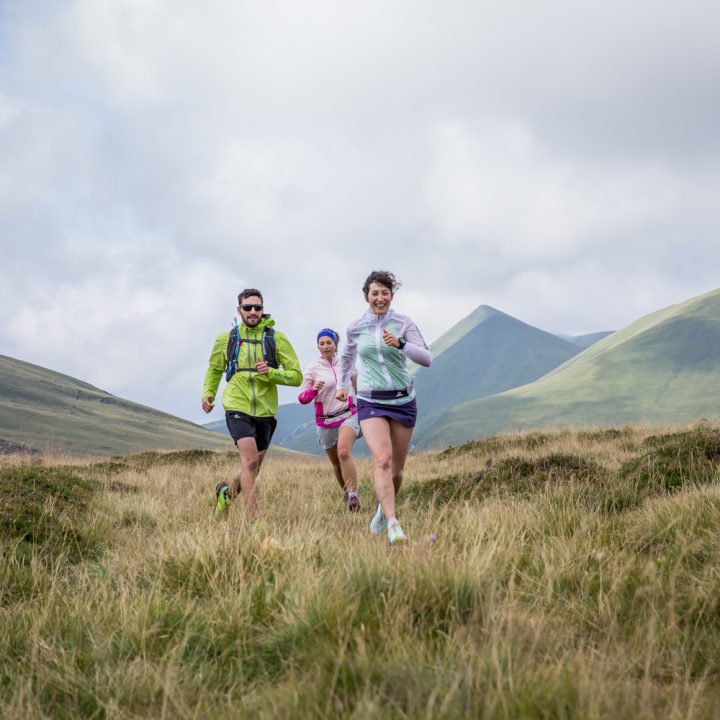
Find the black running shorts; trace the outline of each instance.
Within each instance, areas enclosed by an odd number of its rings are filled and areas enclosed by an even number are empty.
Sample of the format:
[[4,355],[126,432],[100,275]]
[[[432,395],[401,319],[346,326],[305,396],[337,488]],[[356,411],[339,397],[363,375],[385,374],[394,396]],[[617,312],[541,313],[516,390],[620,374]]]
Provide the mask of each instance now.
[[263,451],[267,450],[271,442],[272,437],[276,428],[277,422],[274,417],[255,417],[239,411],[226,411],[226,422],[229,432],[235,443],[240,439],[250,437],[255,438],[258,451]]

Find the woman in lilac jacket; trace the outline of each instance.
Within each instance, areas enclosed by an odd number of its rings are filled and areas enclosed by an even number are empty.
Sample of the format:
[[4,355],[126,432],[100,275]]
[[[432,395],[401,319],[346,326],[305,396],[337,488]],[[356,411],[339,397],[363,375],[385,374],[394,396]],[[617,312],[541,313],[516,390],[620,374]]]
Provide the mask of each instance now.
[[[360,432],[356,406],[352,396],[348,396],[345,401],[336,400],[337,384],[337,376],[336,372],[338,360],[336,356],[339,339],[338,333],[329,328],[324,328],[317,334],[317,343],[320,356],[305,369],[298,399],[301,404],[315,403],[315,413],[316,431],[320,445],[325,451],[332,464],[335,476],[343,491],[343,500],[350,512],[360,511],[360,505],[357,493],[357,472],[352,456],[352,447]],[[355,385],[355,375],[351,382]]]
[[372,271],[362,287],[368,308],[362,317],[349,326],[344,350],[338,366],[338,400],[343,401],[349,394],[350,376],[359,355],[361,368],[355,391],[358,401],[358,415],[363,434],[372,455],[374,484],[379,503],[370,525],[370,532],[380,535],[386,530],[389,543],[406,542],[406,537],[395,514],[396,498],[402,483],[404,467],[417,415],[412,375],[407,363],[408,359],[425,367],[431,366],[432,355],[415,323],[410,317],[396,312],[391,306],[399,283],[393,274],[387,271]]

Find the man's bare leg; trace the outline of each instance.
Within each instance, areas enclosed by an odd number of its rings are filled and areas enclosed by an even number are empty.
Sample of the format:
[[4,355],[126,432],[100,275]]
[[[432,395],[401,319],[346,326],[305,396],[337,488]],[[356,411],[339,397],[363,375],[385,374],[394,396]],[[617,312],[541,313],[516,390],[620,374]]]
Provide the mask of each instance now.
[[236,444],[240,453],[241,469],[234,479],[231,496],[235,497],[241,490],[244,497],[246,511],[250,520],[254,521],[260,515],[256,484],[256,479],[264,459],[265,451],[259,452],[257,446],[255,438],[251,437],[238,439]]

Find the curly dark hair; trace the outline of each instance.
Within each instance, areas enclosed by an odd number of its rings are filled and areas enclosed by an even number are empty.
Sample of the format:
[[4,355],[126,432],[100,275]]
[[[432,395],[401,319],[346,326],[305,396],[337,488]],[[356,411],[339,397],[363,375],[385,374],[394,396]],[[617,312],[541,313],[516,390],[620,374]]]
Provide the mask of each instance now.
[[254,288],[249,288],[243,290],[238,296],[238,304],[242,305],[244,299],[252,296],[256,296],[260,298],[261,302],[264,303],[264,300],[261,292]]
[[371,283],[376,283],[385,286],[390,290],[392,295],[400,288],[401,284],[396,278],[394,274],[388,271],[381,270],[379,271],[372,271],[365,281],[362,289],[366,299],[368,298],[369,291]]

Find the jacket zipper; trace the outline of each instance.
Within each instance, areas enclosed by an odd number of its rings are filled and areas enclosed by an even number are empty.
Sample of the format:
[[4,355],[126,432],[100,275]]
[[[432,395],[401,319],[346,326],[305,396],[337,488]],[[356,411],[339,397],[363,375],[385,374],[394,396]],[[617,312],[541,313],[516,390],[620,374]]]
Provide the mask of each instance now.
[[376,326],[375,335],[376,347],[380,368],[387,383],[387,389],[393,389],[393,381],[389,371],[386,365],[384,357],[382,353],[382,322],[380,316],[376,316]]
[[[252,394],[252,406],[253,410],[252,415],[256,417],[257,411],[257,398],[255,390],[253,373],[252,370],[249,374],[250,385]],[[253,366],[250,347],[256,344],[248,342],[248,363],[248,367]],[[246,337],[249,342],[250,337],[249,328],[246,328]],[[255,349],[255,356],[257,356],[257,349]]]

